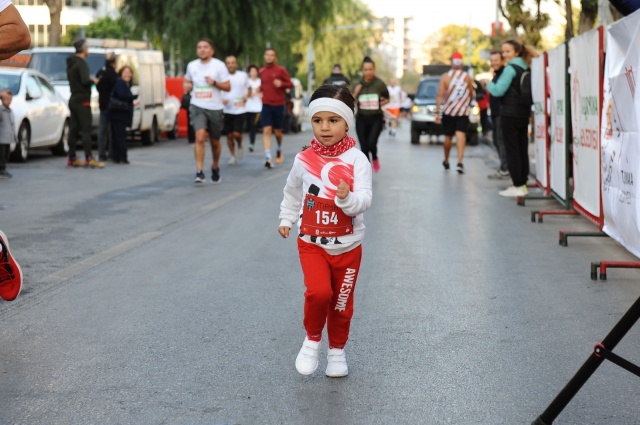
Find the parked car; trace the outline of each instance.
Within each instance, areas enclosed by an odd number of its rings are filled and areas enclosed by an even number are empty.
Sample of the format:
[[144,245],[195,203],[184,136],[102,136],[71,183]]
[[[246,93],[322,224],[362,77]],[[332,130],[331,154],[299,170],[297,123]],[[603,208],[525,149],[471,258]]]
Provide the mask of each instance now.
[[[420,82],[415,96],[413,100],[414,104],[411,111],[411,144],[419,144],[420,135],[425,134],[432,136],[439,136],[443,134],[443,129],[441,125],[435,123],[435,118],[436,100],[439,88],[440,76],[431,76],[423,78]],[[469,126],[467,130],[467,136],[466,140],[469,145],[474,145],[478,144],[478,126],[480,119],[480,112],[475,100],[473,100],[471,106],[471,113],[469,117]]]
[[178,135],[178,115],[180,110],[181,104],[180,100],[176,97],[168,94],[167,91],[163,105],[164,109],[164,117],[160,124],[160,131],[166,133],[169,139],[176,139]]
[[68,141],[70,112],[66,101],[56,90],[44,74],[32,69],[0,67],[0,89],[9,89],[13,94],[13,100],[11,105],[14,115],[14,120],[16,128],[17,143],[11,145],[11,160],[23,162],[27,160],[31,149],[40,148],[50,148],[53,154],[62,156],[67,154],[69,148]]

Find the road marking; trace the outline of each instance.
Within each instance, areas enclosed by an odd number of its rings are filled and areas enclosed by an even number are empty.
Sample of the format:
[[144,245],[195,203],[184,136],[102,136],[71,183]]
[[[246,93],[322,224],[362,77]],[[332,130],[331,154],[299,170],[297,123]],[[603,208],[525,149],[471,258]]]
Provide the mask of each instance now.
[[204,211],[209,212],[218,208],[240,197],[245,195],[250,191],[244,190],[216,201],[206,205],[201,208]]
[[64,269],[54,273],[40,280],[40,283],[59,283],[77,275],[82,274],[111,259],[135,248],[151,240],[156,238],[163,233],[159,231],[145,233],[95,255],[80,261]]

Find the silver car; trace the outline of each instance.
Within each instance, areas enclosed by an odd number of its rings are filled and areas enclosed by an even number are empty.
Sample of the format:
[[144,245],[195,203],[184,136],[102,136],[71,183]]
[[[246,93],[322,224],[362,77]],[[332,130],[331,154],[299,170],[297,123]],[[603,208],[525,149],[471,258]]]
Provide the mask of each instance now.
[[13,99],[10,107],[13,111],[17,142],[11,145],[11,160],[22,162],[27,161],[30,150],[37,148],[49,148],[54,155],[67,155],[69,147],[68,142],[70,112],[67,103],[55,89],[44,74],[32,69],[0,67],[0,90],[10,90],[13,94]]

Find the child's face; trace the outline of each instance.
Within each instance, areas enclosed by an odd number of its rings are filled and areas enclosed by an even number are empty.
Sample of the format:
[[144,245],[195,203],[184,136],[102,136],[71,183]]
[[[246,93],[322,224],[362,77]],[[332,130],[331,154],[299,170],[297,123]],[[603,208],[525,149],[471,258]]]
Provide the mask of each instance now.
[[1,99],[3,106],[8,107],[10,106],[12,99],[12,95],[8,93],[4,92],[1,95]]
[[341,141],[347,133],[347,123],[342,117],[332,112],[318,112],[312,116],[312,127],[315,138],[323,145],[327,147],[331,146]]

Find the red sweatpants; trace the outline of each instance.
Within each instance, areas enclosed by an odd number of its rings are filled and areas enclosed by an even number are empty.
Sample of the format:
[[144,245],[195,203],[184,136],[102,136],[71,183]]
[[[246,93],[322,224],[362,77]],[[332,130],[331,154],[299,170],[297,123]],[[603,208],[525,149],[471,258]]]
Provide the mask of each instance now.
[[361,245],[351,251],[337,255],[330,255],[320,246],[306,242],[298,238],[298,245],[300,260],[304,276],[305,291],[304,314],[303,324],[309,339],[313,341],[320,341],[323,329],[326,322],[330,348],[344,348],[348,339],[351,319],[353,315],[353,298],[363,250]]

